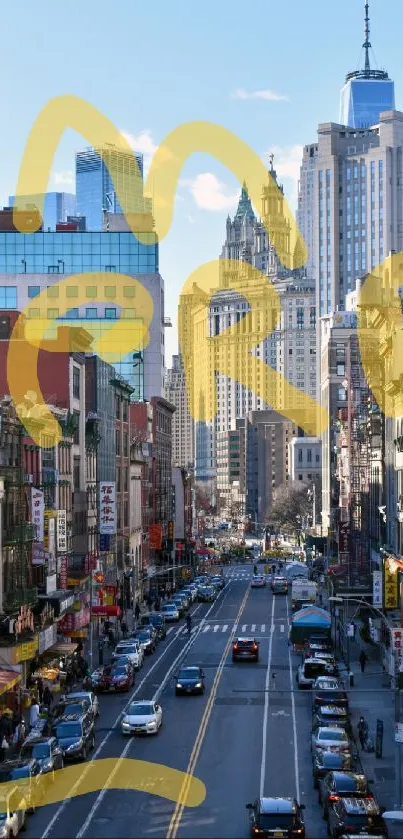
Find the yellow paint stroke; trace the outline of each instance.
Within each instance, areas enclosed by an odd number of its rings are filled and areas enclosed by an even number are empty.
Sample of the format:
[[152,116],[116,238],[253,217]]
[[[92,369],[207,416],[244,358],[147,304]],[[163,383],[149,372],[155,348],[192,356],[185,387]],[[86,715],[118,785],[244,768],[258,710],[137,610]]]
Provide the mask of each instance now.
[[[37,445],[41,445],[45,436],[53,438],[56,446],[62,437],[61,427],[44,402],[38,377],[38,358],[40,349],[56,353],[68,353],[74,350],[91,350],[110,363],[115,363],[131,352],[144,349],[149,341],[149,328],[153,315],[153,303],[151,295],[143,285],[131,276],[112,272],[87,272],[63,279],[57,284],[58,298],[49,300],[46,288],[35,299],[35,306],[45,313],[50,302],[56,306],[60,316],[67,312],[73,301],[76,308],[88,304],[87,288],[96,289],[96,298],[90,298],[90,302],[107,302],[114,306],[135,308],[135,318],[106,320],[102,323],[111,327],[92,345],[93,332],[100,322],[84,319],[75,319],[73,324],[63,327],[57,320],[45,317],[30,319],[28,315],[28,306],[20,315],[15,324],[9,343],[7,359],[7,372],[9,391],[13,398],[18,416]],[[29,391],[36,393],[35,417],[27,415],[24,398]],[[57,340],[46,340],[46,335],[53,326],[59,326]],[[67,298],[67,289],[73,282],[77,288],[77,297]],[[107,294],[107,287],[116,289],[113,301]],[[133,297],[124,295],[127,290],[135,292]]]
[[[28,805],[37,807],[55,804],[64,800],[105,789],[114,789],[144,792],[161,797],[176,803],[183,800],[183,792],[184,784],[187,779],[185,773],[162,764],[127,758],[109,758],[90,761],[83,776],[82,765],[69,766],[55,772],[55,783],[51,782],[51,775],[41,775],[35,787]],[[184,803],[187,807],[197,808],[206,799],[206,788],[203,782],[190,775]],[[17,780],[0,784],[0,812],[5,812],[7,796],[17,789],[21,796],[21,801],[25,800],[28,807],[26,779]],[[79,788],[73,791],[74,784]]]

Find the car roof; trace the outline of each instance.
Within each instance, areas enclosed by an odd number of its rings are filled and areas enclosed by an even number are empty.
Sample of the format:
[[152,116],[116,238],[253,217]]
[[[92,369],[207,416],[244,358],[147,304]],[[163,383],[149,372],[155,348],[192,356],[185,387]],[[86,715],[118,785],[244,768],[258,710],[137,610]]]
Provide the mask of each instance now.
[[380,815],[380,810],[374,798],[367,799],[350,797],[348,798],[342,798],[341,801],[346,811],[350,815]]
[[200,669],[201,669],[199,665],[183,665],[180,669],[180,670],[195,671],[200,671]]
[[296,809],[296,804],[295,800],[291,798],[269,797],[264,797],[259,799],[259,807],[260,813],[293,813]]
[[338,732],[342,733],[346,735],[345,729],[338,726],[330,726],[322,727],[320,726],[317,731],[317,733],[322,732]]
[[256,639],[253,637],[248,637],[240,636],[234,639],[236,642],[240,642],[244,643],[246,642],[255,643]]
[[361,773],[357,773],[353,771],[340,771],[336,770],[331,773],[336,783],[341,783],[346,778],[352,780],[356,780],[359,782],[366,782],[367,780],[365,775]]
[[63,722],[81,722],[83,718],[82,719],[82,715],[78,714],[63,714],[56,720],[56,724],[58,725]]
[[45,736],[37,734],[35,731],[31,731],[25,739],[22,745],[28,744],[30,745],[41,744],[49,743],[57,738],[53,736]]
[[348,753],[344,752],[340,752],[320,749],[317,753],[317,758],[320,763],[324,766],[337,764],[342,765],[348,756]]
[[144,699],[140,700],[135,700],[131,702],[130,703],[130,707],[134,706],[138,706],[146,704],[152,705],[155,704],[154,700],[152,699]]
[[318,714],[341,715],[347,716],[347,711],[345,707],[340,707],[336,705],[331,704],[329,705],[324,705],[318,710]]

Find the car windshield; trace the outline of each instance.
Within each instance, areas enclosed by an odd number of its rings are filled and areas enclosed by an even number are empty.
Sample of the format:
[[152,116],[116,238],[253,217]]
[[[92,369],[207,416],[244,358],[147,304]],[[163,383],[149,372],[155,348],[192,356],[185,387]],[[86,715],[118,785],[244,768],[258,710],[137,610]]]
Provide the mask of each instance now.
[[80,725],[76,723],[69,723],[68,722],[57,725],[56,730],[56,735],[58,739],[62,738],[81,738],[82,734],[82,730]]
[[83,714],[88,708],[88,704],[81,702],[72,702],[70,703],[66,703],[60,706],[59,713],[58,715],[61,716],[67,714]]
[[340,742],[346,740],[346,736],[343,731],[339,731],[329,729],[318,731],[318,740],[332,741],[336,742]]
[[145,631],[143,631],[138,633],[137,632],[137,637],[142,641],[150,640],[149,639],[150,635],[149,632]]
[[163,606],[163,611],[170,612],[172,611],[176,611],[176,606],[175,608],[174,604],[170,604],[172,605],[167,605]]
[[134,644],[130,645],[127,645],[123,647],[119,648],[116,648],[116,653],[119,655],[125,655],[132,654],[137,652],[137,646]]
[[130,706],[128,713],[131,716],[139,716],[150,715],[154,713],[153,707],[151,703],[143,703],[138,705],[134,704]]
[[180,671],[179,674],[178,678],[180,679],[189,678],[194,678],[199,677],[200,674],[198,668],[194,668],[190,667],[189,668],[185,668]]
[[272,830],[276,828],[288,828],[292,826],[294,822],[294,815],[291,813],[275,813],[273,814],[260,814],[258,818],[259,826],[263,828],[263,829]]
[[120,666],[112,668],[110,672],[111,676],[124,676],[127,674],[127,670],[125,666]]
[[44,743],[30,744],[28,743],[23,746],[21,753],[24,758],[33,758],[41,760],[50,757],[50,747],[48,743]]
[[305,663],[304,666],[304,674],[306,678],[316,678],[319,672],[323,672],[325,665],[322,661],[316,661],[315,662]]
[[365,776],[354,776],[344,775],[336,781],[337,791],[342,792],[355,792],[363,794],[367,792],[367,782]]

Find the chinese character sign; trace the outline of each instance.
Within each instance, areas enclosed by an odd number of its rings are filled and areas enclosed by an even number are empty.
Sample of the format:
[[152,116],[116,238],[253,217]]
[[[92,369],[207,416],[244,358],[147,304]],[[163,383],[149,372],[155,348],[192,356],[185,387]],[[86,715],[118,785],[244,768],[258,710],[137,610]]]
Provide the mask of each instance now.
[[162,546],[162,525],[158,524],[153,524],[149,526],[149,545],[150,549],[155,550],[161,550]]
[[53,556],[55,551],[55,526],[56,512],[53,510],[45,510],[44,515],[44,550]]
[[373,571],[373,605],[377,607],[382,607],[383,603],[383,598],[382,575],[382,571]]
[[67,589],[68,573],[68,564],[67,555],[59,558],[58,564],[59,568],[59,586],[61,590]]
[[393,610],[398,608],[398,596],[397,573],[389,559],[385,559],[384,564],[384,608]]
[[107,534],[112,535],[116,534],[116,484],[113,482],[100,482],[100,525],[99,530],[100,534]]
[[40,490],[36,488],[32,488],[31,493],[31,512],[32,522],[36,529],[36,541],[43,544],[44,538],[44,493]]
[[398,670],[400,673],[403,669],[403,651],[402,647],[403,639],[403,632],[402,628],[395,628],[391,630],[392,634],[392,646],[395,654],[395,658]]
[[59,510],[57,514],[57,548],[58,552],[67,552],[67,519],[66,510]]

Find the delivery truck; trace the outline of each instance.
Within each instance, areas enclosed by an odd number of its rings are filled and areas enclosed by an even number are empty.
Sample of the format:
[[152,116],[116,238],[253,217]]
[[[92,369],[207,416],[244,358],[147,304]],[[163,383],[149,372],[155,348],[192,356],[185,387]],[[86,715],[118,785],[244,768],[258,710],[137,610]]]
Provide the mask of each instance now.
[[300,578],[292,581],[291,597],[292,605],[292,610],[295,611],[299,610],[304,605],[310,604],[315,605],[317,598],[317,585],[315,582]]

